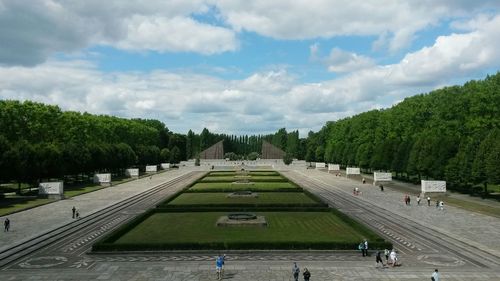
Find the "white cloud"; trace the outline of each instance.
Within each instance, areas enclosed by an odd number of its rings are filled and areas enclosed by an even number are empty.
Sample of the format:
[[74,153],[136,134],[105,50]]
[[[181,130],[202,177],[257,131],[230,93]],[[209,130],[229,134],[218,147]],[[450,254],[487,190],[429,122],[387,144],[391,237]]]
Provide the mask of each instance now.
[[164,1],[150,1],[146,4],[142,1],[121,1],[117,0],[103,1],[92,0],[80,1],[39,0],[27,1],[12,1],[0,0],[0,64],[32,66],[43,62],[57,53],[70,53],[103,43],[114,47],[128,50],[170,52],[194,52],[204,54],[214,54],[237,50],[238,44],[234,31],[228,28],[203,23],[193,19],[194,15],[209,11],[206,1],[182,1],[178,0]]
[[243,0],[216,0],[216,4],[223,18],[236,30],[245,30],[274,38],[292,40],[296,39],[329,38],[336,36],[351,35],[367,35],[382,36],[378,43],[379,47],[386,46],[392,51],[407,47],[415,37],[415,33],[425,28],[436,24],[453,16],[459,16],[477,10],[500,6],[499,1],[442,1],[394,1],[390,0],[380,1],[350,0],[301,0],[297,1],[279,0],[270,1],[266,0],[247,1]]
[[375,62],[370,58],[365,56],[359,55],[355,53],[347,52],[337,48],[333,48],[330,53],[330,55],[324,60],[328,65],[328,70],[332,72],[337,72],[341,73],[354,71],[374,66]]
[[[317,83],[302,83],[292,74],[283,69],[258,72],[241,79],[226,80],[207,75],[177,73],[165,71],[102,73],[93,64],[83,61],[49,61],[34,67],[0,67],[0,99],[26,99],[59,105],[64,109],[131,117],[153,118],[162,120],[174,131],[185,132],[190,128],[198,131],[206,127],[229,133],[257,133],[270,132],[285,126],[289,129],[300,129],[303,135],[310,129],[317,130],[327,121],[382,106],[389,106],[407,96],[423,92],[459,79],[468,78],[483,70],[500,65],[500,53],[497,48],[500,44],[500,15],[486,21],[469,32],[438,37],[433,45],[408,54],[399,63],[361,68],[337,78]],[[339,51],[338,65],[351,66],[363,60],[351,53]]]
[[134,16],[127,21],[127,35],[121,40],[117,42],[110,42],[109,44],[117,46],[118,48],[130,50],[149,50],[161,52],[168,51],[184,51],[196,52],[209,55],[229,51],[233,51],[237,49],[237,41],[234,32],[225,28],[200,23],[190,18],[182,17],[175,17],[170,19],[159,17],[154,17]]

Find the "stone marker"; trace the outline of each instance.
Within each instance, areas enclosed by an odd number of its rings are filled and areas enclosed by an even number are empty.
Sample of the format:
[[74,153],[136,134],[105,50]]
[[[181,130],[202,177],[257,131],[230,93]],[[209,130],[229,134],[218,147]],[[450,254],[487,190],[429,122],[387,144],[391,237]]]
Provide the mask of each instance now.
[[104,173],[102,174],[95,174],[93,179],[94,183],[99,183],[99,184],[104,186],[105,185],[111,185],[111,174],[109,173]]
[[39,184],[39,189],[38,187],[39,192],[39,196],[44,197],[46,197],[50,199],[60,199],[64,198],[64,185],[62,181],[58,182],[43,182]]
[[146,166],[146,173],[153,173],[157,172],[157,165],[150,165]]

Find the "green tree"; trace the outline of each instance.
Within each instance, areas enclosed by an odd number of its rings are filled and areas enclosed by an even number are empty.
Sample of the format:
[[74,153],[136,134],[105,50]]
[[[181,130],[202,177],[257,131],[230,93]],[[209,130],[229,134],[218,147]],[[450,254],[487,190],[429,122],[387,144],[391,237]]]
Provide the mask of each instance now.
[[293,158],[290,154],[286,153],[283,157],[283,160],[285,165],[289,165],[293,162]]
[[260,157],[259,153],[255,152],[252,152],[247,155],[247,159],[253,161]]
[[170,163],[175,164],[179,163],[181,160],[181,154],[180,149],[176,146],[174,146],[170,152]]
[[162,162],[169,162],[170,160],[170,150],[167,148],[163,148],[160,152],[160,158]]

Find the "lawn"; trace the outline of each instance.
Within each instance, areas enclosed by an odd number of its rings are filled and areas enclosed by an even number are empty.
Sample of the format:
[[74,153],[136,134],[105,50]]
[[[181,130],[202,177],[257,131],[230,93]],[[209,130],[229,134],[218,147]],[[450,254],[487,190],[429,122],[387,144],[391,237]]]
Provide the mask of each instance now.
[[234,176],[213,176],[205,177],[200,181],[203,182],[232,182],[244,179],[248,179],[250,181],[261,181],[278,182],[282,181],[283,182],[287,181],[286,179],[278,175],[274,175],[268,176],[259,175],[253,176],[255,175],[244,176],[240,175],[236,175]]
[[[207,177],[219,177],[234,176],[240,174],[235,171],[213,171],[208,174]],[[255,176],[277,176],[281,175],[277,172],[273,171],[247,171],[248,175]]]
[[234,249],[243,248],[265,249],[322,248],[338,248],[353,249],[363,238],[367,238],[371,241],[382,241],[372,232],[368,230],[363,231],[354,227],[331,212],[259,212],[255,214],[265,216],[268,223],[267,227],[244,226],[222,227],[215,226],[217,219],[228,213],[220,212],[207,212],[205,213],[154,213],[136,226],[116,239],[110,238],[103,242],[125,247],[129,246],[146,249],[153,248],[230,248]]
[[168,202],[168,205],[202,205],[217,204],[221,205],[230,204],[253,204],[251,205],[260,204],[295,204],[299,205],[304,204],[313,204],[318,203],[303,193],[297,192],[262,192],[264,193],[259,193],[257,198],[253,197],[227,197],[228,193],[185,193],[180,195],[170,202]]
[[296,190],[299,188],[293,184],[289,182],[256,182],[251,185],[243,184],[233,184],[229,182],[225,182],[221,183],[219,182],[215,183],[211,183],[199,182],[192,186],[188,191],[220,191],[225,192],[223,191],[243,190],[262,191],[285,190]]
[[10,197],[0,199],[0,216],[1,216],[16,212],[31,208],[49,203],[56,201],[55,199],[45,199],[33,197],[29,197],[9,196]]
[[211,172],[207,175],[208,177],[213,176],[232,176],[236,175],[236,172],[232,171],[217,171],[215,172]]

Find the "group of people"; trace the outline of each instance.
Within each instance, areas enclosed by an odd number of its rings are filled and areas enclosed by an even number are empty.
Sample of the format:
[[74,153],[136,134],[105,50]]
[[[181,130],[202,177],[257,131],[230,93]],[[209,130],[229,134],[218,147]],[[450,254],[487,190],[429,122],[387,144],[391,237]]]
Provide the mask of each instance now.
[[440,200],[437,200],[436,203],[436,208],[439,210],[444,210],[444,202]]
[[396,266],[400,266],[400,263],[399,263],[396,251],[393,249],[390,251],[387,249],[384,250],[384,254],[386,261],[385,265],[382,258],[382,251],[380,251],[380,250],[376,252],[376,260],[377,268],[379,265],[383,267],[391,265],[392,267]]
[[[444,202],[441,200],[437,200],[436,203],[436,208],[440,210],[444,210]],[[405,205],[409,206],[411,201],[411,199],[410,195],[406,194],[405,193],[404,198]],[[420,194],[416,196],[417,205],[420,205],[421,199]],[[428,195],[426,198],[428,205],[429,207],[431,203],[431,199]]]
[[[296,262],[294,262],[294,264],[292,268],[292,273],[294,280],[294,281],[298,281],[299,279],[300,272],[300,268],[298,266]],[[304,269],[302,273],[304,280],[305,281],[309,281],[311,276],[311,274],[307,268],[304,268]]]
[[355,187],[353,190],[353,195],[359,195],[362,193],[360,192],[358,187]]
[[72,218],[75,219],[79,219],[80,217],[79,211],[74,207],[76,206],[73,206],[72,211]]
[[362,252],[362,255],[363,257],[368,256],[368,243],[366,239],[363,240],[365,241],[363,241],[358,245],[358,249]]

